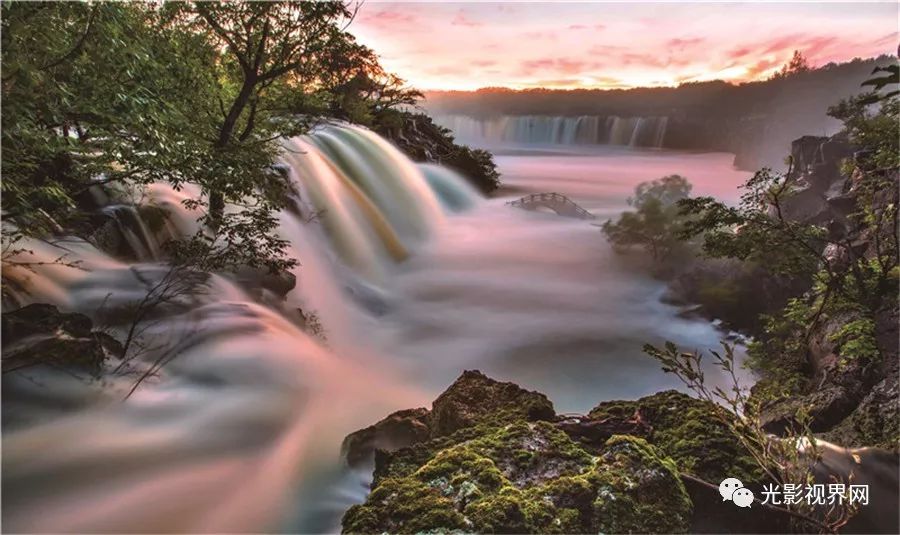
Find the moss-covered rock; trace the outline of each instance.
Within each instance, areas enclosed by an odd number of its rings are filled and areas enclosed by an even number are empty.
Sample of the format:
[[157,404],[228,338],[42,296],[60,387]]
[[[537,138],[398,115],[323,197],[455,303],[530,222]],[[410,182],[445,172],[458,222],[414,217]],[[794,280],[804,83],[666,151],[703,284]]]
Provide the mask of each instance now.
[[[656,532],[686,532],[692,504],[680,480],[674,462],[641,438],[614,436],[593,453],[550,421],[528,421],[533,414],[522,404],[518,410],[503,411],[500,426],[476,417],[478,423],[395,452],[380,452],[376,459],[376,479],[367,502],[349,509],[342,524],[346,532],[466,531],[488,533]],[[473,381],[482,384],[491,395],[474,397],[489,400],[513,399],[539,401],[547,399],[471,373],[466,376],[467,388],[457,389],[442,401],[454,404],[475,395]]]
[[436,437],[451,434],[460,429],[477,425],[488,420],[490,424],[499,425],[521,419],[528,421],[549,420],[555,419],[555,413],[552,403],[541,393],[526,390],[513,383],[494,381],[478,371],[465,371],[451,386],[434,401],[430,419],[431,436]]
[[[384,468],[391,464],[390,453],[401,448],[414,448],[404,454],[404,458],[411,458],[419,465],[429,459],[437,451],[474,437],[483,436],[494,428],[518,421],[554,420],[556,416],[551,402],[542,394],[526,390],[513,383],[494,381],[478,371],[465,371],[451,386],[434,401],[431,410],[421,408],[395,412],[374,425],[347,435],[343,445],[343,454],[350,465],[358,465],[376,455],[376,478],[382,477]],[[396,466],[390,469],[390,473],[406,473]],[[405,462],[397,459],[397,466]]]
[[[442,450],[416,470],[404,475],[380,478],[365,504],[355,506],[348,511],[343,520],[344,532],[395,532],[465,530],[483,533],[660,532],[683,532],[687,530],[692,505],[673,462],[641,438],[617,436],[610,439],[602,456],[594,457],[549,424],[520,422],[497,430],[492,434]],[[516,453],[528,451],[528,456]]]
[[603,533],[680,533],[688,530],[693,505],[681,481],[675,463],[643,439],[629,436],[615,436],[607,441],[605,451],[590,479],[596,484],[597,494],[593,507],[595,522],[593,531]]
[[351,507],[343,517],[343,531],[347,533],[413,533],[460,530],[466,529],[466,525],[463,517],[456,509],[452,500],[442,495],[440,491],[425,484],[414,478],[384,479],[380,485],[373,490],[365,504]]
[[649,430],[642,436],[649,442],[674,459],[680,470],[709,481],[719,481],[726,477],[736,477],[743,480],[753,481],[761,476],[755,463],[725,422],[731,415],[720,407],[676,391],[665,391],[634,401],[613,401],[601,403],[588,414],[589,418],[596,420],[635,418],[646,423]]

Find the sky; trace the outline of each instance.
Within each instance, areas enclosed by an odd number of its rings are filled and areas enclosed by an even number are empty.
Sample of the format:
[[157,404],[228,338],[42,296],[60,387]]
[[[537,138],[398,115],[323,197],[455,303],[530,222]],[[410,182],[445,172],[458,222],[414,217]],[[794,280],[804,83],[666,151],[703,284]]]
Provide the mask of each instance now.
[[642,86],[670,86],[685,82],[721,79],[737,82],[767,78],[789,60],[794,50],[800,50],[814,66],[896,52],[898,44],[898,2],[821,3],[648,3],[486,3],[392,3],[367,0],[348,30],[381,56],[382,64],[420,90],[452,89],[471,90],[482,87],[623,88]]

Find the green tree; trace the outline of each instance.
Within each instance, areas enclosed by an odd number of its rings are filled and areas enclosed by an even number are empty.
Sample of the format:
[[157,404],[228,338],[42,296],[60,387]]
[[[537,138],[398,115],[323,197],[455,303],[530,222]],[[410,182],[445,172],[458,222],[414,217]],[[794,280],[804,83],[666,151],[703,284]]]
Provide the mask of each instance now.
[[355,123],[378,128],[402,125],[403,120],[400,108],[413,108],[423,95],[418,91],[407,86],[404,80],[395,74],[386,72],[380,64],[374,51],[349,39],[343,43],[339,51],[325,58],[325,75],[323,83],[330,96],[329,115]]
[[[900,250],[895,231],[897,220],[897,185],[892,173],[898,163],[898,140],[896,134],[899,107],[896,99],[885,102],[877,113],[870,113],[858,99],[850,99],[831,109],[831,114],[844,120],[849,140],[861,149],[856,158],[846,163],[844,172],[853,178],[856,209],[850,216],[850,228],[827,227],[822,223],[799,220],[788,216],[787,208],[792,198],[802,188],[793,172],[775,173],[768,169],[759,170],[743,187],[745,191],[738,206],[729,206],[710,197],[684,199],[678,203],[682,213],[689,216],[681,230],[682,238],[702,237],[703,251],[710,256],[754,261],[779,274],[810,277],[829,297],[848,299],[870,309],[879,305],[881,298],[892,287],[892,271],[898,262]],[[864,254],[857,243],[858,239],[871,240],[872,248]]]
[[186,33],[162,35],[154,30],[154,12],[123,4],[43,3],[3,3],[2,154],[4,219],[15,219],[21,231],[37,235],[75,226],[84,213],[84,200],[91,185],[120,182],[139,183],[166,180],[177,185],[191,176],[192,162],[201,159],[203,151],[194,140],[196,111],[189,106],[208,91],[207,80],[191,75],[199,65],[210,59],[211,50]]
[[[203,172],[196,174],[193,180],[203,188],[204,198],[197,200],[197,206],[209,208],[202,219],[207,228],[173,249],[177,256],[204,258],[208,270],[235,261],[251,265],[266,264],[272,269],[287,267],[296,261],[282,257],[286,243],[273,233],[277,225],[276,213],[285,203],[288,187],[282,175],[272,166],[281,150],[278,139],[304,133],[324,109],[322,79],[324,60],[350,38],[340,24],[351,16],[346,6],[338,2],[194,2],[166,4],[161,14],[168,28],[189,31],[201,36],[219,53],[212,65],[216,86],[215,98],[206,104],[211,113],[203,139],[209,143],[211,157]],[[240,208],[234,211],[224,211],[227,203]]]
[[772,77],[772,79],[786,78],[794,75],[811,71],[808,61],[804,55],[799,50],[795,50],[793,53],[792,58],[776,73]]
[[608,219],[601,228],[616,249],[623,250],[635,246],[641,247],[649,251],[655,261],[664,261],[683,243],[677,238],[686,220],[679,210],[677,202],[688,197],[692,188],[691,184],[684,177],[677,175],[670,175],[654,181],[641,183],[636,187],[634,197],[628,199],[628,203],[635,210],[623,213],[617,222]]
[[88,190],[94,185],[119,183],[127,191],[155,182],[168,182],[178,189],[187,183],[200,184],[202,196],[185,204],[200,211],[203,229],[196,235],[169,245],[173,258],[211,271],[241,264],[281,269],[296,262],[284,256],[286,243],[276,236],[277,212],[287,199],[289,184],[273,166],[281,151],[280,138],[305,132],[320,117],[339,108],[348,91],[340,85],[365,76],[371,86],[353,89],[370,117],[415,97],[398,80],[381,69],[373,53],[355,42],[345,29],[353,13],[341,2],[208,2],[151,4],[131,3],[6,3],[2,5],[3,219],[15,222],[19,234],[77,233],[95,207]]

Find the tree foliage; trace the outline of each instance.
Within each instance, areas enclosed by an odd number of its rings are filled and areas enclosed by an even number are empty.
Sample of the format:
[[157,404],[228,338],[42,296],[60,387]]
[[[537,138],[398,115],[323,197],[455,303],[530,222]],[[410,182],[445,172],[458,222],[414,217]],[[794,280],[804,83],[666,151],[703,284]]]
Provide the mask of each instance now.
[[621,250],[636,246],[641,247],[649,251],[655,261],[665,261],[680,244],[679,236],[686,221],[680,212],[677,203],[689,196],[692,187],[686,179],[679,175],[670,175],[660,179],[639,184],[636,188],[634,197],[628,199],[628,203],[635,210],[623,213],[618,221],[607,220],[601,228],[615,248]]
[[[141,184],[163,179],[177,185],[190,178],[199,161],[205,160],[205,149],[195,141],[199,109],[188,109],[189,105],[209,89],[208,81],[191,74],[199,64],[211,59],[210,52],[189,35],[172,33],[164,37],[154,28],[154,12],[118,4],[46,3],[3,3],[3,132],[3,208],[5,217],[16,218],[23,231],[39,233],[68,225],[82,213],[77,209],[91,184],[121,182]],[[175,57],[178,63],[158,60]]]
[[784,213],[784,202],[796,190],[796,183],[789,178],[789,174],[774,173],[769,169],[762,169],[742,186],[744,192],[737,206],[731,206],[712,197],[698,197],[681,200],[678,207],[681,213],[691,216],[679,231],[683,239],[702,237],[703,252],[714,258],[731,258],[765,264],[776,273],[788,275],[807,274],[815,270],[817,264],[822,258],[822,244],[826,236],[824,228],[788,219]]
[[798,74],[810,72],[812,70],[806,57],[799,50],[795,50],[790,60],[776,73],[772,77],[772,79],[786,78]]
[[277,213],[287,199],[285,178],[272,167],[282,149],[278,138],[303,133],[323,114],[365,122],[417,97],[417,93],[404,88],[402,80],[383,71],[372,51],[358,44],[346,29],[354,13],[342,2],[27,3],[10,1],[2,5],[3,220],[14,222],[18,233],[40,236],[79,229],[95,208],[90,189],[103,183],[131,191],[154,182],[166,182],[179,189],[187,183],[200,185],[202,195],[186,203],[201,214],[202,231],[168,247],[175,258],[215,270],[242,263],[281,269],[296,262],[284,256],[286,243],[276,237]]

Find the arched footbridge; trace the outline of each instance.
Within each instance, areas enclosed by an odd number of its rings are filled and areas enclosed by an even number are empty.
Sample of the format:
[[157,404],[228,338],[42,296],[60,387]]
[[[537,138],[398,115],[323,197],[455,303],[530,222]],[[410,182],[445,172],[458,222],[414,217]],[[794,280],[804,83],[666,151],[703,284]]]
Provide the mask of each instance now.
[[546,208],[553,211],[561,216],[589,220],[593,220],[597,217],[583,208],[566,196],[559,193],[551,192],[549,193],[537,193],[529,195],[517,200],[509,202],[506,204],[528,210],[537,210],[541,208]]

